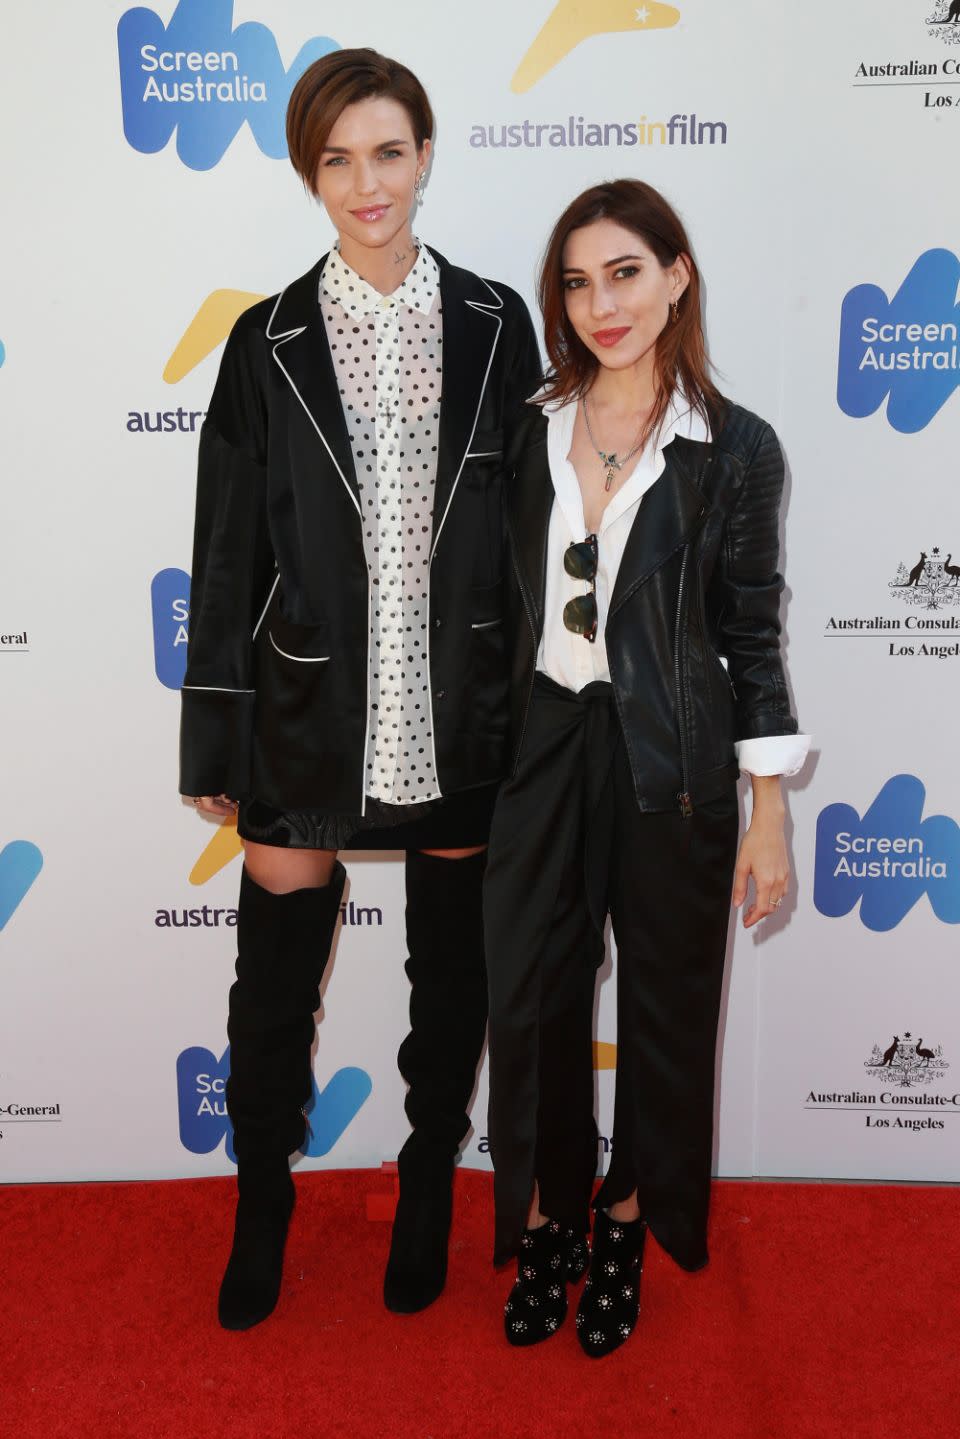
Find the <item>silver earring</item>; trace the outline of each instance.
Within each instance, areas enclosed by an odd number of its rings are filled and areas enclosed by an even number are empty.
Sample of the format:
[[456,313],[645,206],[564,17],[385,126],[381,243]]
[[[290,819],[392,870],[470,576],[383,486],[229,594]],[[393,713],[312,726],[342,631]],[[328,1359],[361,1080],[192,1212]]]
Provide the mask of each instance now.
[[417,204],[421,205],[424,199],[425,183],[424,174],[421,170],[417,175],[415,183],[415,199]]

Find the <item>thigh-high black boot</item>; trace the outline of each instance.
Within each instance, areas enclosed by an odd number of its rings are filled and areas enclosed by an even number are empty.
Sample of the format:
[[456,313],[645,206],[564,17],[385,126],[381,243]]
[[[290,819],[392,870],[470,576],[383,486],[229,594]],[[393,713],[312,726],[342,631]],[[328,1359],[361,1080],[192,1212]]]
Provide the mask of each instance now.
[[313,1016],[320,1003],[319,986],[329,957],[346,876],[342,864],[336,863],[329,885],[277,895],[259,886],[244,868],[239,898],[237,977],[229,995],[230,1072],[226,1088],[227,1108],[233,1127],[238,1166],[238,1199],[233,1246],[219,1295],[219,1321],[226,1329],[247,1329],[267,1317],[276,1305],[280,1288],[284,1247],[295,1195],[287,1159],[303,1143],[305,1132],[304,1108],[312,1093],[311,1052],[315,1029]]
[[400,1194],[384,1284],[384,1304],[394,1312],[411,1313],[427,1307],[443,1291],[446,1275],[454,1161],[470,1123],[467,1108],[474,1084],[486,1026],[487,993],[482,924],[482,887],[486,852],[455,861],[410,850],[406,862],[406,921],[409,956],[405,969],[411,981],[410,1032],[399,1049],[398,1066],[409,1087],[405,1108],[414,1130],[399,1155]]

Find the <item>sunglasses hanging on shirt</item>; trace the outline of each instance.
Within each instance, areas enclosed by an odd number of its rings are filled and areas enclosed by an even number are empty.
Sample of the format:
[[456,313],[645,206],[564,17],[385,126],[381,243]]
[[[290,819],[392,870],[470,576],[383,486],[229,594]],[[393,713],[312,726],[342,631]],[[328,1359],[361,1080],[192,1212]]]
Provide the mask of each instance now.
[[566,628],[573,633],[582,635],[588,642],[595,643],[598,625],[598,611],[596,593],[596,578],[598,566],[598,542],[596,534],[588,534],[584,541],[572,543],[564,553],[564,566],[566,573],[574,579],[590,583],[590,593],[574,597],[564,605],[563,621]]

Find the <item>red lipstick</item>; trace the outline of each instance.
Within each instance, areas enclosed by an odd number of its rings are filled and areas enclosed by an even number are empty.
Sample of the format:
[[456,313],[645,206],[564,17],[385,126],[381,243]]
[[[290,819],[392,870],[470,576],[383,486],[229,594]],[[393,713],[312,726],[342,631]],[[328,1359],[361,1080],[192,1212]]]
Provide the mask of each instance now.
[[600,330],[592,333],[592,338],[600,345],[606,347],[612,347],[621,341],[629,332],[630,326]]

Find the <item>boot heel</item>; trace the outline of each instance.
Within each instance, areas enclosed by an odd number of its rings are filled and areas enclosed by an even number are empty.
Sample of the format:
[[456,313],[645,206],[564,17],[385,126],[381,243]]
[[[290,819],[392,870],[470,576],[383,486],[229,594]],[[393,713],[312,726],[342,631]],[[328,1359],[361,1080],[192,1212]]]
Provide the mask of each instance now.
[[431,1153],[413,1147],[400,1153],[398,1163],[400,1194],[392,1232],[390,1252],[384,1278],[383,1297],[386,1308],[394,1313],[411,1314],[426,1308],[442,1293],[446,1282],[449,1234],[452,1215],[453,1160],[447,1153]]
[[241,1191],[237,1206],[232,1249],[219,1293],[218,1316],[221,1327],[233,1331],[242,1331],[254,1327],[272,1313],[279,1299],[286,1239],[295,1201],[295,1190],[286,1157],[268,1166],[241,1163],[237,1178]]

